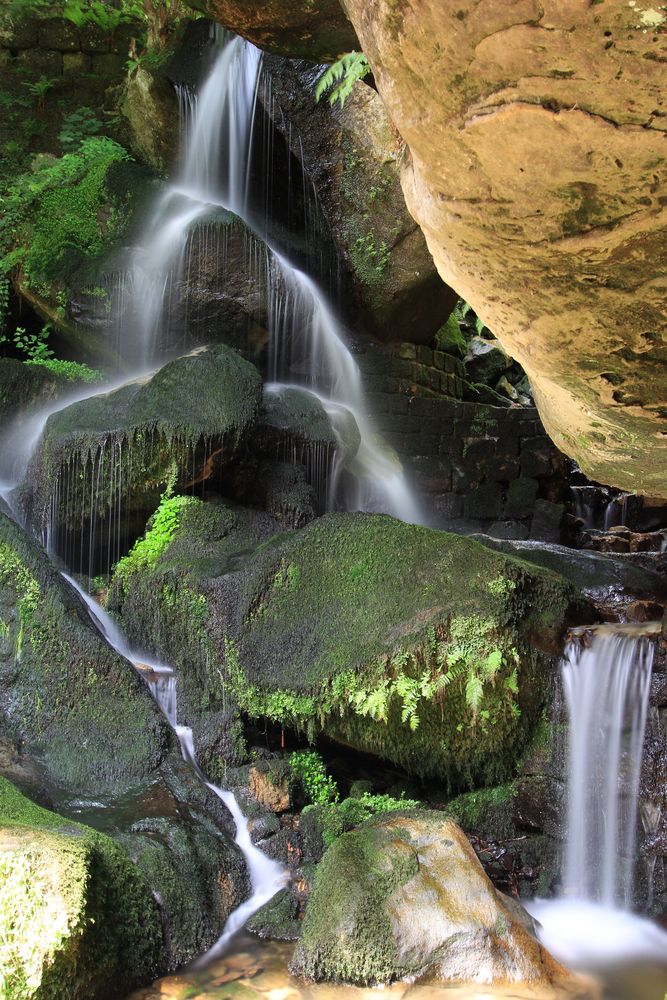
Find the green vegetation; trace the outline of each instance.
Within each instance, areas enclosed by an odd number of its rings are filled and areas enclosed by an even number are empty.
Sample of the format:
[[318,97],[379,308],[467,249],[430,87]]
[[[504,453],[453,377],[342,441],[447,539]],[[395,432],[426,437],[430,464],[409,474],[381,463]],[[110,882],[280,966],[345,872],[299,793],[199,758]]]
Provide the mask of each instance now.
[[310,843],[310,848],[319,855],[318,845],[312,842],[321,837],[321,851],[326,850],[341,835],[357,827],[375,815],[422,807],[418,800],[409,799],[404,797],[396,798],[389,795],[376,795],[364,793],[358,797],[306,806],[302,813],[301,826],[305,837]]
[[328,101],[332,105],[339,101],[342,107],[350,95],[356,82],[363,79],[370,74],[371,70],[367,59],[363,52],[353,51],[344,54],[324,71],[318,80],[315,89],[315,95],[317,102],[328,92]]
[[325,765],[320,755],[313,751],[298,751],[290,755],[291,781],[310,804],[323,804],[338,801],[339,795],[335,780],[327,774]]
[[171,495],[172,490],[168,487],[161,499],[158,507],[149,522],[145,536],[137,541],[129,553],[117,563],[114,569],[115,574],[119,578],[154,565],[170,543],[178,526],[183,509],[196,502],[192,497]]
[[148,886],[123,850],[106,836],[35,805],[0,776],[0,828],[3,840],[0,855],[0,995],[15,1000],[65,996],[80,1000],[95,995],[111,981],[127,990],[151,973],[161,959],[162,935],[159,913]]
[[4,219],[0,224],[0,275],[20,266],[26,285],[49,299],[52,295],[52,284],[66,285],[73,272],[85,260],[101,255],[124,229],[126,222],[122,204],[111,205],[108,181],[111,169],[130,158],[123,148],[107,137],[93,137],[83,141],[77,150],[58,159],[48,156],[38,158],[31,173],[19,176],[0,203]]
[[24,361],[23,364],[37,366],[70,382],[94,383],[102,381],[104,377],[103,373],[82,363],[49,358],[45,359],[32,358]]

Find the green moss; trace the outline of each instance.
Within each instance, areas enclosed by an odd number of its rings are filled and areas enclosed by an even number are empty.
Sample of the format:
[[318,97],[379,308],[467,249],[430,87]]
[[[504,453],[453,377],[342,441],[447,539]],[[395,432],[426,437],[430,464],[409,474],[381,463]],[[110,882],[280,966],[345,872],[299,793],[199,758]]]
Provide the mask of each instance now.
[[109,838],[78,823],[69,822],[27,800],[7,780],[0,778],[0,826],[2,833],[0,853],[0,993],[13,1000],[70,998],[84,1000],[108,990],[111,982],[113,994],[128,990],[154,972],[162,958],[162,933],[158,910],[149,888],[123,850]]
[[41,755],[54,776],[74,789],[91,789],[97,796],[105,790],[120,789],[150,773],[162,761],[169,745],[168,729],[136,672],[100,639],[81,604],[70,593],[36,545],[11,521],[0,513],[0,605],[6,639],[1,655],[0,698],[4,711],[4,724],[8,734],[23,742],[27,750]]
[[112,244],[126,224],[124,205],[111,203],[107,183],[109,173],[114,166],[129,158],[127,152],[116,143],[104,136],[85,140],[77,151],[56,159],[46,156],[36,161],[33,171],[16,179],[5,201],[6,223],[0,230],[0,249],[6,254],[0,261],[0,270],[6,271],[20,264],[27,284],[35,290],[51,294],[51,283],[65,283],[84,258],[98,257]]
[[400,964],[390,920],[384,905],[390,894],[419,872],[419,863],[416,852],[386,849],[395,837],[382,828],[373,826],[372,822],[336,839],[319,864],[300,939],[291,966],[292,970],[308,979],[352,982],[358,985],[370,985],[391,980]]
[[452,312],[447,321],[437,332],[435,336],[435,345],[436,349],[453,356],[461,360],[466,356],[467,350],[467,343],[462,333],[458,319],[455,312]]
[[[162,648],[177,650],[184,668],[218,705],[232,699],[244,712],[302,730],[312,739],[318,732],[388,758],[420,774],[432,774],[445,781],[496,784],[510,779],[546,695],[549,662],[531,645],[536,613],[546,610],[561,627],[577,601],[576,591],[561,578],[488,550],[469,539],[402,523],[381,515],[326,515],[297,533],[256,541],[234,562],[229,530],[219,544],[208,544],[204,559],[191,558],[201,543],[192,518],[207,507],[199,502],[187,510],[173,539],[149,574],[138,574],[130,584],[112,586],[111,602],[138,635],[158,634]],[[175,628],[172,606],[190,606],[194,593],[201,595],[201,617],[178,617],[180,631]]]
[[468,833],[500,839],[512,836],[516,832],[512,816],[513,803],[516,792],[513,783],[492,788],[478,790],[463,794],[450,801],[447,806],[446,815],[452,818]]
[[120,578],[154,565],[170,543],[179,522],[183,509],[195,502],[192,497],[172,496],[164,494],[157,509],[149,522],[145,536],[137,541],[128,555],[116,564],[114,572]]
[[351,797],[341,801],[326,802],[308,806],[302,811],[300,828],[305,841],[307,841],[309,853],[318,861],[323,852],[342,834],[356,828],[375,815],[420,807],[419,801],[402,797],[398,798],[388,795],[376,795],[364,793],[356,797]]

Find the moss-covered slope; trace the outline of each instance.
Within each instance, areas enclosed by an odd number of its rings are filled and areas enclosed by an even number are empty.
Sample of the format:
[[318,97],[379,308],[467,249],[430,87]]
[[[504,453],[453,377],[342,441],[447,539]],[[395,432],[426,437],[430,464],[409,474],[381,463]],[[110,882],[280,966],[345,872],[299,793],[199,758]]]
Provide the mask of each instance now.
[[0,994],[10,1000],[53,1000],[66,997],[70,1000],[117,996],[156,972],[161,965],[163,944],[159,910],[148,885],[123,849],[106,836],[38,806],[22,796],[10,783],[0,777]]
[[[567,620],[584,610],[574,587],[558,576],[489,550],[466,538],[402,523],[384,515],[326,515],[301,531],[249,545],[248,535],[234,539],[234,513],[218,505],[194,504],[185,510],[172,541],[152,567],[117,575],[110,600],[134,634],[154,636],[157,644],[178,657],[184,674],[196,672],[203,681],[202,704],[209,706],[232,696],[246,713],[304,729],[313,737],[319,730],[347,744],[385,756],[420,774],[437,776],[452,783],[501,780],[510,774],[535,721],[546,691],[551,659],[540,648],[554,647]],[[203,537],[208,550],[203,561],[193,557]]]
[[107,646],[91,624],[83,606],[55,572],[42,551],[7,516],[0,514],[0,717],[4,731],[23,743],[27,751],[41,755],[53,777],[72,788],[87,789],[99,793],[123,789],[151,774],[164,760],[172,741],[169,728],[133,667]]

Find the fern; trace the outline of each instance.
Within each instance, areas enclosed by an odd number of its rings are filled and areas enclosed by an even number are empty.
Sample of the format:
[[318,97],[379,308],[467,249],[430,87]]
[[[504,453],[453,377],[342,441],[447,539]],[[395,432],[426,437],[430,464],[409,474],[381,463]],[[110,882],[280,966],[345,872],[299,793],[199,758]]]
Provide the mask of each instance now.
[[481,679],[475,672],[470,672],[467,679],[465,692],[466,696],[466,701],[473,713],[476,717],[483,694],[483,684]]
[[332,106],[339,100],[342,107],[352,92],[355,83],[365,78],[371,71],[368,61],[363,52],[353,51],[344,54],[334,63],[325,70],[319,78],[315,87],[315,99],[319,102],[325,93],[329,90],[328,98],[329,102]]

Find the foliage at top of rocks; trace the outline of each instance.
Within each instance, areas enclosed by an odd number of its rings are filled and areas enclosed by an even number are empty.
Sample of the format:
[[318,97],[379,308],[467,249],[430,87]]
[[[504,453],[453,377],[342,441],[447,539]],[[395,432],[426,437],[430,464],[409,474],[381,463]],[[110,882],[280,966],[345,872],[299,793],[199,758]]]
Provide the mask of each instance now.
[[353,90],[355,83],[369,75],[371,71],[370,64],[363,52],[353,51],[344,54],[324,71],[317,81],[315,89],[315,95],[317,102],[328,92],[328,99],[331,106],[338,101],[342,107]]

